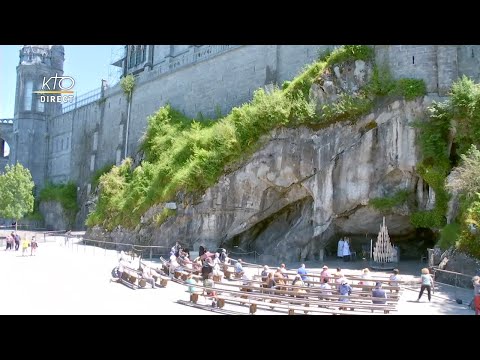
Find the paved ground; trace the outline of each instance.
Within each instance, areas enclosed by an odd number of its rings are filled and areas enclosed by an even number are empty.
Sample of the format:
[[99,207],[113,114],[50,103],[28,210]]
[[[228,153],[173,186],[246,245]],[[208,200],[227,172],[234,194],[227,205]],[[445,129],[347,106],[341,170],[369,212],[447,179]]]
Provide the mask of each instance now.
[[[0,251],[0,280],[3,290],[0,299],[0,314],[170,314],[186,315],[193,314],[205,315],[226,313],[231,314],[248,314],[247,307],[228,305],[227,310],[207,311],[179,303],[179,300],[187,301],[189,297],[183,286],[170,282],[166,288],[132,290],[121,284],[110,282],[111,270],[117,263],[118,253],[88,246],[76,245],[64,246],[62,237],[48,237],[44,243],[43,237],[38,237],[39,243],[37,256],[21,256],[21,251],[4,251],[4,246]],[[419,289],[406,289],[400,302],[398,314],[443,314],[474,315],[473,311],[468,309],[466,305],[458,305],[454,299],[462,298],[467,304],[471,297],[471,291],[462,289],[455,291],[454,287],[439,284],[430,304],[426,298],[426,293],[420,303],[415,302]],[[401,273],[405,276],[412,276],[407,273],[418,274],[423,264],[405,264],[404,268],[400,265]],[[345,269],[361,269],[364,264],[360,261],[350,263],[338,263]],[[307,268],[321,268],[321,263],[307,263]],[[334,259],[326,264],[333,269],[338,265]],[[257,314],[274,314],[276,313],[260,309]],[[291,268],[296,268],[299,264],[286,264]]]

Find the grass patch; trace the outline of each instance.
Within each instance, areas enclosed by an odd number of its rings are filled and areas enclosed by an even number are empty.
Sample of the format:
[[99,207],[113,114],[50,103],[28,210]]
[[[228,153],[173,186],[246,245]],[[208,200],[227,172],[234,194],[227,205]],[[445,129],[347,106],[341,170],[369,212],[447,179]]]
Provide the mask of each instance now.
[[369,204],[374,208],[381,211],[386,211],[390,210],[394,207],[404,204],[407,200],[409,196],[410,192],[407,190],[399,190],[393,195],[389,197],[382,197],[370,199]]

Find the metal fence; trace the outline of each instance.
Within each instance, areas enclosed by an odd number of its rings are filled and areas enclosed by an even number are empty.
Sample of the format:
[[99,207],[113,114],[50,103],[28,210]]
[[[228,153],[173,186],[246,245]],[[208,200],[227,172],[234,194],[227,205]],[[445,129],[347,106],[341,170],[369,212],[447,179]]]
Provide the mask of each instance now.
[[79,96],[75,96],[75,99],[73,103],[62,108],[62,112],[63,114],[93,102],[100,99],[101,95],[101,88],[96,89],[83,94]]
[[431,267],[436,282],[452,285],[456,287],[467,288],[473,288],[472,279],[474,275],[465,274],[452,271],[444,270],[434,266],[435,267]]
[[108,250],[114,250],[118,252],[123,251],[132,255],[145,259],[147,258],[151,260],[155,258],[159,258],[161,256],[169,256],[169,247],[167,246],[142,245],[136,244],[115,242],[98,240],[88,239],[64,233],[63,235],[64,241],[64,245],[71,248],[74,251],[81,252],[82,250],[85,254],[88,248],[92,249],[93,254],[101,254],[106,255]]

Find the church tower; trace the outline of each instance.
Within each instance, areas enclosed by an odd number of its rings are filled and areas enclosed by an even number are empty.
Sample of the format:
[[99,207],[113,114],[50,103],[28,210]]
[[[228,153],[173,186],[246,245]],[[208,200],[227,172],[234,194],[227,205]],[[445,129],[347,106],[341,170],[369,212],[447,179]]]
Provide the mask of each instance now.
[[64,48],[60,45],[24,45],[20,51],[19,62],[17,69],[16,91],[13,128],[14,134],[14,142],[11,157],[13,165],[18,162],[30,170],[37,190],[44,186],[46,174],[48,143],[47,119],[62,113],[62,104],[54,102],[42,102],[41,95],[33,92],[41,90],[45,80],[49,80],[51,76],[63,76]]

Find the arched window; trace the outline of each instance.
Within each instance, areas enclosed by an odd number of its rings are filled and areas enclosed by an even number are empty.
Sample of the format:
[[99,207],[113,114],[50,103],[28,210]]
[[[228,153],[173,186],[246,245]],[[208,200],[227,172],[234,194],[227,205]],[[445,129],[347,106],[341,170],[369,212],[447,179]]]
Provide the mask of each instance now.
[[32,96],[33,86],[33,82],[32,80],[28,80],[25,82],[24,95],[24,110],[27,111],[31,111],[32,105]]

